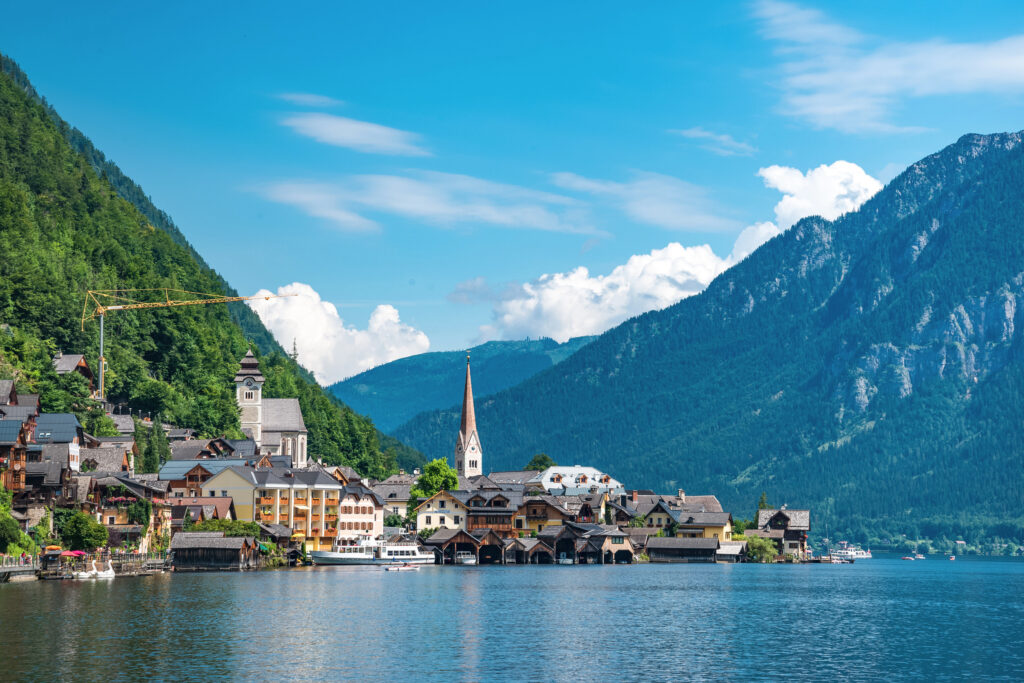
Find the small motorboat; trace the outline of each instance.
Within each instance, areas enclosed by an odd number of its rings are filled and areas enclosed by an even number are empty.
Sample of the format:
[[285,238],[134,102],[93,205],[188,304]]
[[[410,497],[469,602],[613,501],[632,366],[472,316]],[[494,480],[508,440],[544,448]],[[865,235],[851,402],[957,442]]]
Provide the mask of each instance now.
[[926,559],[925,555],[921,554],[922,553],[918,553],[914,555],[914,559],[917,560],[922,560]]
[[903,560],[909,561],[913,561],[916,559],[912,556],[904,556],[900,559]]
[[456,564],[467,565],[477,565],[477,559],[474,553],[467,551],[459,551],[456,553],[455,560]]
[[384,567],[385,571],[391,572],[412,571],[419,571],[420,567],[415,565],[407,564],[401,564],[403,565],[386,566]]
[[96,567],[95,561],[92,561],[92,567],[91,571],[74,572],[74,578],[78,580],[82,580],[93,579],[97,577],[99,573]]
[[98,571],[95,578],[100,579],[112,579],[116,577],[116,574],[114,570],[110,561],[108,559],[108,565],[106,570]]
[[950,560],[948,561],[954,561],[956,560],[956,556],[954,555],[950,555],[948,559]]

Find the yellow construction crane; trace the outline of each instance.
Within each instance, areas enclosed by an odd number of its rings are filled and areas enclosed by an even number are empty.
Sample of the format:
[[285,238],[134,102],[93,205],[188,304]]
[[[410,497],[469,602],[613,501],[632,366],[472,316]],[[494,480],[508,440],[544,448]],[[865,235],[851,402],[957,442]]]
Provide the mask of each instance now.
[[[222,303],[258,299],[265,299],[298,296],[294,294],[255,296],[225,296],[165,288],[143,289],[88,290],[83,309],[82,320],[82,330],[87,321],[100,317],[100,376],[99,397],[102,401],[105,397],[104,377],[105,373],[104,338],[104,319],[107,311],[144,309]],[[155,297],[154,293],[162,293],[162,300],[154,301],[143,301],[138,299]]]

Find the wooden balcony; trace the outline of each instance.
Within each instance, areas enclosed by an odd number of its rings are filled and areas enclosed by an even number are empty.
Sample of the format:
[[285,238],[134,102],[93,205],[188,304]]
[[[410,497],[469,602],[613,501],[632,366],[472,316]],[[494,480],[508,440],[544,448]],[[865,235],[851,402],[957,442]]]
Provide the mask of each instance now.
[[321,537],[337,537],[337,529],[324,529],[320,534]]
[[287,506],[289,502],[289,498],[286,496],[284,496],[280,498],[280,504],[284,506]]
[[336,521],[339,517],[335,514],[325,514],[324,517],[324,521],[331,522]]
[[258,504],[263,505],[274,505],[274,497],[264,497],[258,499]]
[[312,514],[310,519],[314,522],[316,522],[320,521],[321,517],[321,515],[317,514]]
[[304,511],[296,510],[293,514],[293,519],[298,520],[305,520],[307,516]]

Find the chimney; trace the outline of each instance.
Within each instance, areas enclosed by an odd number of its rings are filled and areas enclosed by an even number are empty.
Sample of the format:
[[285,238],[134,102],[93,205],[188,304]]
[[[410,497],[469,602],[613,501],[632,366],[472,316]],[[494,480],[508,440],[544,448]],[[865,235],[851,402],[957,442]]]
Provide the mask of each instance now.
[[638,494],[637,490],[632,490],[632,501],[635,505],[638,501]]
[[685,495],[685,491],[682,489],[678,489],[677,494],[680,503],[685,504],[686,500]]

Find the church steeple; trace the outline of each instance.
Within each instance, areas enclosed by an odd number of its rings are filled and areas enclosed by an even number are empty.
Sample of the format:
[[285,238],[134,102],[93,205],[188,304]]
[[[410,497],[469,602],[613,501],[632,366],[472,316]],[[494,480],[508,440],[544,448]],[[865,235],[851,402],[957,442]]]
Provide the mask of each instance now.
[[467,477],[482,475],[482,449],[477,431],[473,398],[469,354],[467,354],[467,359],[464,394],[459,434],[457,440],[455,451],[456,470],[459,475]]

